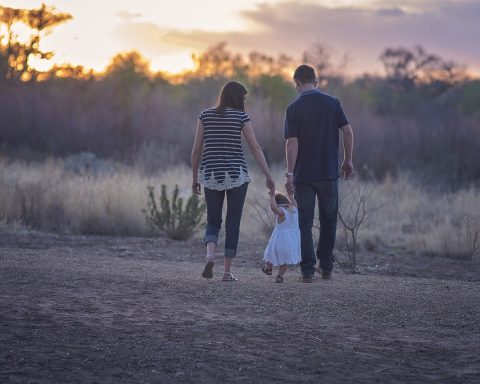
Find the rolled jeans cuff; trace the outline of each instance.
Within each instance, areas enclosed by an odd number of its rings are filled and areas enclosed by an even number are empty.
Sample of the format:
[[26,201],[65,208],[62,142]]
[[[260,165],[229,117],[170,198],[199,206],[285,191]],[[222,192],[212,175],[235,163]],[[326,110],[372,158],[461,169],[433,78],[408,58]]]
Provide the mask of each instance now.
[[206,245],[208,244],[206,243],[213,242],[216,246],[218,242],[218,236],[212,235],[206,235],[204,239],[205,246]]
[[225,248],[224,255],[225,257],[230,258],[234,258],[236,254],[236,249],[233,249]]

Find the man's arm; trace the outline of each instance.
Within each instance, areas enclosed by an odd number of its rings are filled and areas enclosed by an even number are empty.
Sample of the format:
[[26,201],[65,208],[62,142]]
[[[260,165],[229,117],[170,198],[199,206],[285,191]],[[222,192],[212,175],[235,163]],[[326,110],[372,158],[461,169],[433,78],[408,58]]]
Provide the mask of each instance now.
[[341,169],[343,178],[346,179],[353,175],[354,171],[353,160],[353,131],[350,125],[348,124],[340,128],[342,132],[344,152],[344,158]]
[[[298,154],[298,137],[289,137],[286,141],[286,151],[287,173],[292,174],[294,170]],[[285,185],[286,189],[289,194],[293,194],[294,192],[293,175],[289,175],[291,176],[287,176],[287,180]]]
[[288,194],[288,197],[293,207],[294,206],[296,208],[298,207],[297,202],[293,194]]

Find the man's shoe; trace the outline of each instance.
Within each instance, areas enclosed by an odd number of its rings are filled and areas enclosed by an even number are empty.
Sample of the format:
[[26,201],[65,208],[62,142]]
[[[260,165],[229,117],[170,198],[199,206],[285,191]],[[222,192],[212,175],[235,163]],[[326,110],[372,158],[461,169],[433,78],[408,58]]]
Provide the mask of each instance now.
[[303,276],[302,278],[302,282],[305,283],[312,283],[313,281],[313,277],[311,276]]
[[332,275],[332,272],[330,271],[322,271],[321,274],[322,275],[322,279],[331,279]]

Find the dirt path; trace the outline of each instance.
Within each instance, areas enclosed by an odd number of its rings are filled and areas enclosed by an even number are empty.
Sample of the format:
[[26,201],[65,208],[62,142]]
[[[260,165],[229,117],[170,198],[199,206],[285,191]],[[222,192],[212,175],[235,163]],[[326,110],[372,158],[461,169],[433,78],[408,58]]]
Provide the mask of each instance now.
[[0,241],[0,383],[7,383],[265,383],[407,383],[480,383],[480,283],[416,278],[335,274],[332,281],[317,280],[312,284],[299,284],[297,272],[290,272],[281,286],[263,274],[245,254],[235,271],[241,281],[223,284],[217,276],[209,282],[199,277],[201,265],[192,245],[161,240],[142,239],[34,237],[4,237]]

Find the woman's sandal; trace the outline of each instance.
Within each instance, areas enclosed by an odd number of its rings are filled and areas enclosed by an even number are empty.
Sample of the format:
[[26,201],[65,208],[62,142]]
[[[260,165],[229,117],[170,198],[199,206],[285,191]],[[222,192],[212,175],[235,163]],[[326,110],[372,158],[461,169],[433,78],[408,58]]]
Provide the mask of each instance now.
[[272,268],[267,268],[267,264],[263,265],[261,271],[262,269],[262,272],[269,276],[273,275],[272,274]]
[[206,262],[204,269],[202,273],[202,277],[204,278],[208,278],[209,279],[213,277],[213,271],[214,263],[213,259],[207,257]]
[[283,277],[281,276],[277,276],[275,282],[278,283],[283,283]]
[[229,282],[236,281],[238,280],[232,273],[228,272],[224,272],[222,279],[222,281]]

